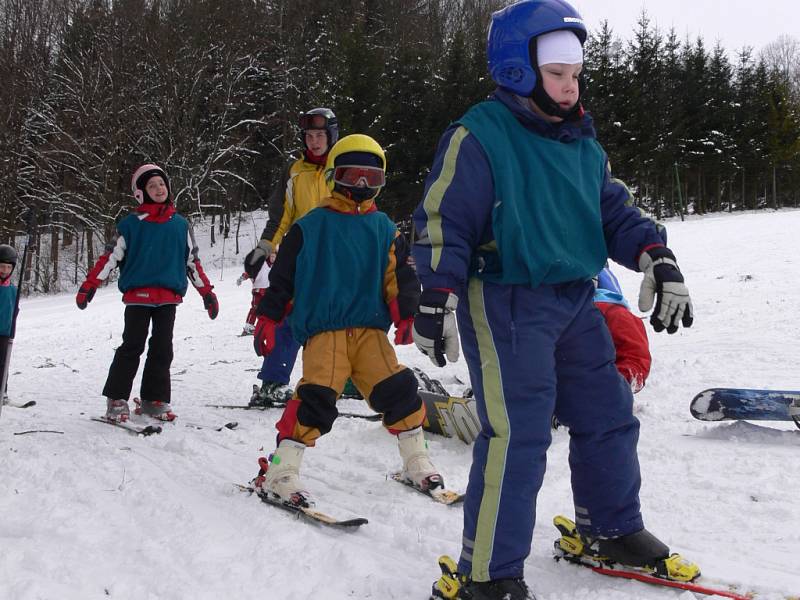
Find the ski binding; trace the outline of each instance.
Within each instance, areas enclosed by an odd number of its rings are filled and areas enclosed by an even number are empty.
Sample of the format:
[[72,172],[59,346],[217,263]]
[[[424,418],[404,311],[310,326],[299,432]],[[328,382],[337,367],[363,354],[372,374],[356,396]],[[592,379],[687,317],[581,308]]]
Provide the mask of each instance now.
[[440,478],[438,482],[440,486],[427,489],[422,489],[418,487],[411,482],[403,478],[401,472],[395,472],[390,475],[391,479],[400,483],[434,500],[435,502],[447,505],[452,505],[462,503],[466,495],[442,487]]

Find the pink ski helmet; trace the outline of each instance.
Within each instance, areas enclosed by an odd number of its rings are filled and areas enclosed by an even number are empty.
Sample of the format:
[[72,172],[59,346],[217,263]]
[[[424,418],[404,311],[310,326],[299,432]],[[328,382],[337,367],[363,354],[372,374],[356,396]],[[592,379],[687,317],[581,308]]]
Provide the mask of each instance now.
[[131,179],[131,188],[133,195],[139,204],[144,203],[145,191],[144,191],[147,181],[154,176],[160,176],[164,180],[171,195],[171,191],[168,177],[163,169],[157,165],[149,163],[137,168],[134,172]]

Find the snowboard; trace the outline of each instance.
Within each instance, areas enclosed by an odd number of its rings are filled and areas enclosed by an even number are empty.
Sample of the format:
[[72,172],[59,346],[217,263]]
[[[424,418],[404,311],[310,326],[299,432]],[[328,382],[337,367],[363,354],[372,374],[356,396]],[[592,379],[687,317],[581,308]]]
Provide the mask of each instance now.
[[480,431],[480,424],[474,398],[466,398],[443,395],[420,389],[418,393],[426,407],[426,418],[422,428],[429,432],[447,437],[458,438],[467,444],[471,444],[475,439]]
[[699,420],[708,421],[743,420],[792,421],[793,417],[789,414],[789,408],[793,401],[800,400],[800,391],[729,388],[711,388],[698,393],[691,402],[690,409],[693,417]]

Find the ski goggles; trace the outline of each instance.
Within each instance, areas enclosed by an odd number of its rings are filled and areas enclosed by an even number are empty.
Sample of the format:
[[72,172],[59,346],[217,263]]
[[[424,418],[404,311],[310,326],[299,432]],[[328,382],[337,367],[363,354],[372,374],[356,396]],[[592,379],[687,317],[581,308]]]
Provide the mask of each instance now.
[[334,182],[347,187],[357,187],[361,186],[373,188],[381,187],[385,185],[385,174],[383,169],[375,167],[358,166],[348,165],[343,165],[334,167],[333,178]]
[[301,130],[318,129],[326,129],[328,124],[328,120],[324,115],[318,114],[302,114],[299,118],[299,126]]

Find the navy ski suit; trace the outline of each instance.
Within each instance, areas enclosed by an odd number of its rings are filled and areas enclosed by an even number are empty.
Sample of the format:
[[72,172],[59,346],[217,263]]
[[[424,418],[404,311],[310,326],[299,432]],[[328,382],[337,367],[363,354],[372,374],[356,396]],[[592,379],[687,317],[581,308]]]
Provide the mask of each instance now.
[[664,245],[654,223],[633,206],[630,191],[612,176],[588,115],[569,123],[548,124],[510,93],[498,89],[490,100],[475,106],[443,134],[426,186],[424,199],[413,215],[420,238],[412,249],[423,288],[451,289],[459,298],[457,316],[462,350],[468,366],[482,429],[475,443],[464,511],[464,530],[458,571],[477,581],[521,577],[531,544],[537,495],[543,481],[547,449],[551,441],[551,415],[569,427],[571,479],[576,520],[582,533],[613,537],[643,529],[639,500],[640,474],[636,448],[640,423],[632,414],[632,392],[615,367],[615,349],[601,313],[593,304],[593,278],[608,258],[636,271],[638,256],[647,248]]

